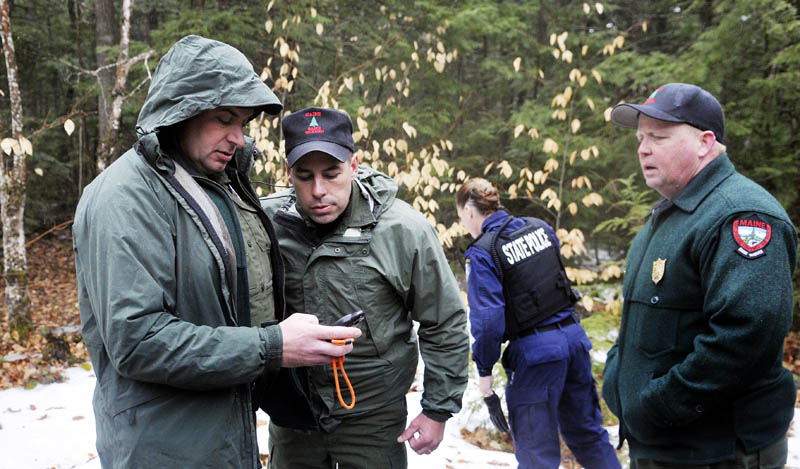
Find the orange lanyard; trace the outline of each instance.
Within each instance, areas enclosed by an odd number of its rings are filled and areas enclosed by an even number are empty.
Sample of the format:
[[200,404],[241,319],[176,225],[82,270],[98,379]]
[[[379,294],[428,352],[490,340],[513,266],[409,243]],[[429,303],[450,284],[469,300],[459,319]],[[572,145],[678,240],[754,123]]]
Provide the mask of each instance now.
[[[335,385],[338,399],[341,404],[345,409],[349,410],[354,407],[356,399],[354,390],[343,366],[344,356],[342,356],[332,359],[331,364],[333,368]],[[346,404],[341,393],[337,369],[337,362],[346,383],[349,389],[351,397],[350,405]],[[331,342],[337,345],[346,345],[352,343],[352,339],[332,339]]]

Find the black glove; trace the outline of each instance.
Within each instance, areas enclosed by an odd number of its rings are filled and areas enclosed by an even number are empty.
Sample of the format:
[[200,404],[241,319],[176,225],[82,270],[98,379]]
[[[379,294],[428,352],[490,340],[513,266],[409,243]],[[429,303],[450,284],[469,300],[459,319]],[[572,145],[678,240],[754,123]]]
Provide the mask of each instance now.
[[489,411],[491,421],[497,429],[499,431],[503,433],[509,433],[509,427],[505,416],[502,409],[499,397],[494,392],[492,395],[484,398],[486,404]]

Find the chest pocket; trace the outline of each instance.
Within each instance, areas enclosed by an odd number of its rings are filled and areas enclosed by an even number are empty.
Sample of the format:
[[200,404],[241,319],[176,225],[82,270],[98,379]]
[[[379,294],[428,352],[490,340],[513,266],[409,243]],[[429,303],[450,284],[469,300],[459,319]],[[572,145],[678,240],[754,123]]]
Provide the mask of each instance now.
[[660,298],[656,295],[649,298],[632,299],[630,313],[633,321],[634,341],[638,349],[647,357],[654,358],[671,353],[676,349],[680,311],[670,308],[666,305],[656,306]]
[[275,318],[272,279],[272,270],[270,258],[271,243],[264,227],[255,209],[232,197],[235,203],[245,245],[247,262],[247,272],[249,288],[250,306],[253,324],[257,325]]
[[[398,337],[407,338],[411,332],[411,323],[403,312],[403,302],[389,281],[381,272],[382,264],[374,254],[368,238],[326,243],[311,272],[323,292],[328,295],[327,302],[319,305],[322,310],[331,308],[331,304],[338,305],[338,309],[329,313],[331,322],[344,315],[359,309],[365,312],[365,322],[360,325],[364,334],[356,343],[356,348],[353,353],[371,356],[384,356]],[[366,346],[361,348],[359,344]]]
[[[363,270],[356,275],[359,283],[356,293],[362,309],[365,311],[370,335],[379,356],[385,356],[392,346],[415,343],[415,337],[412,330],[413,324],[409,319],[403,300],[390,282],[376,271]],[[403,355],[400,350],[396,350],[397,354]]]
[[642,257],[635,277],[631,277],[632,283],[626,285],[626,301],[630,301],[629,312],[633,336],[631,340],[646,357],[654,358],[673,354],[677,357],[687,355],[693,348],[693,337],[703,326],[703,297],[702,282],[697,265],[697,260],[691,257],[692,249],[681,243],[690,243],[690,238],[674,241],[664,237],[672,232],[662,227],[650,241],[647,250]]
[[702,323],[702,299],[697,299],[697,290],[684,284],[683,288],[676,286],[669,288],[644,288],[636,292],[631,299],[630,312],[634,334],[633,340],[639,350],[647,357],[654,358],[674,353],[684,355],[690,352],[693,345],[691,339]]

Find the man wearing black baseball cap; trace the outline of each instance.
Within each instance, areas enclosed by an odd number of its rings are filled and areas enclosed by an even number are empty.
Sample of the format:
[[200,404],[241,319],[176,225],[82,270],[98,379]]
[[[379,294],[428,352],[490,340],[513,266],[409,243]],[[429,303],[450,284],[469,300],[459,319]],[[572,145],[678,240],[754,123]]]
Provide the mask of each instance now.
[[658,88],[643,104],[619,104],[612,110],[611,119],[616,124],[637,129],[639,160],[646,183],[664,197],[654,206],[628,252],[621,329],[616,343],[608,353],[604,374],[603,397],[620,420],[620,443],[628,439],[632,468],[782,468],[787,460],[787,430],[794,414],[795,388],[791,373],[782,367],[783,342],[792,318],[792,274],[796,264],[797,234],[783,207],[765,189],[736,171],[726,152],[724,118],[720,103],[708,92],[691,84],[671,83]]
[[725,126],[723,111],[717,99],[705,90],[697,86],[683,83],[670,83],[656,89],[642,105],[623,103],[615,107],[612,113],[612,122],[623,127],[637,128],[639,114],[643,114],[649,117],[668,122],[687,124],[701,130],[709,130],[713,132],[717,141],[723,143]]
[[[391,178],[359,163],[358,155],[354,154],[353,127],[348,114],[334,109],[313,107],[283,116],[282,125],[291,189],[262,199],[262,206],[274,222],[286,268],[286,300],[289,311],[312,311],[322,324],[330,324],[353,311],[362,310],[366,316],[359,326],[364,332],[344,363],[356,398],[352,403],[343,384],[344,397],[341,401],[331,367],[315,367],[310,370],[310,391],[320,430],[302,433],[270,423],[270,467],[406,468],[405,440],[419,455],[433,452],[442,440],[446,419],[460,410],[462,394],[466,386],[469,341],[466,331],[466,316],[459,290],[432,225],[417,211],[396,197],[397,185]],[[424,392],[421,403],[422,411],[406,428],[406,396],[415,375],[420,352],[425,363]],[[415,335],[412,320],[420,324]]]

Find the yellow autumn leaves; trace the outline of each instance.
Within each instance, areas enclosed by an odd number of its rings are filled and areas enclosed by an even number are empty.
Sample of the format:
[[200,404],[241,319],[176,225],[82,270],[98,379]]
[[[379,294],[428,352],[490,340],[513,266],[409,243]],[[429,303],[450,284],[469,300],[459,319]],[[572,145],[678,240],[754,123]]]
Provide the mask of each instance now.
[[[448,47],[445,36],[450,25],[445,21],[415,41],[400,60],[387,61],[392,51],[389,43],[374,45],[366,53],[372,59],[319,85],[313,104],[339,109],[339,102],[362,102],[355,113],[351,111],[354,127],[353,135],[360,162],[386,173],[397,182],[405,199],[424,214],[436,229],[443,244],[449,247],[455,238],[466,233],[458,222],[446,227],[436,219],[442,195],[455,192],[468,177],[467,172],[449,165],[453,143],[447,139],[421,135],[426,131],[409,113],[400,112],[389,138],[378,137],[371,125],[385,113],[394,113],[405,100],[412,99],[412,85],[416,71],[426,66],[438,73],[446,73],[449,65],[459,59],[459,49]],[[588,172],[576,173],[576,163],[600,157],[597,146],[584,144],[577,148],[575,144],[586,140],[569,138],[584,131],[584,123],[574,109],[576,104],[585,105],[592,113],[596,112],[596,102],[584,90],[591,82],[602,83],[602,76],[596,69],[581,69],[579,58],[596,51],[585,44],[574,46],[567,31],[549,37],[555,59],[569,64],[568,82],[552,101],[552,119],[563,123],[563,132],[548,135],[531,125],[517,123],[513,129],[513,137],[541,141],[541,159],[534,154],[531,161],[544,160],[541,167],[515,167],[514,159],[486,161],[484,175],[494,170],[510,183],[505,190],[511,199],[526,197],[544,207],[558,218],[576,215],[582,207],[596,207],[603,203],[602,197],[595,192]],[[262,72],[262,80],[272,80],[275,91],[290,93],[295,82],[305,79],[300,64],[300,51],[297,41],[292,41],[287,26],[309,20],[317,35],[324,34],[326,21],[312,6],[307,14],[292,16],[274,24],[269,19],[264,27],[274,38],[273,47],[278,53],[274,58],[280,65],[270,63]],[[268,181],[278,186],[287,185],[283,144],[280,138],[278,118],[263,118],[252,121],[248,131],[265,157],[255,163],[255,173],[267,175]],[[584,252],[582,232],[575,229],[568,231],[559,229],[559,237],[565,257]],[[513,57],[510,64],[515,72],[543,80],[546,72],[539,67],[529,70],[524,57]],[[603,14],[603,4],[584,5],[585,14]],[[619,49],[625,43],[619,38],[606,45],[605,53]],[[596,274],[575,270],[575,279],[580,283]],[[378,99],[374,93],[376,81],[384,91]],[[274,0],[267,7],[268,12],[273,6]],[[406,21],[401,16],[395,21]]]

